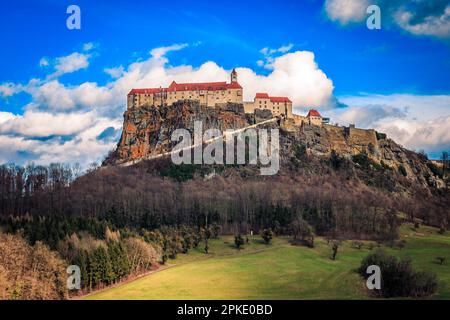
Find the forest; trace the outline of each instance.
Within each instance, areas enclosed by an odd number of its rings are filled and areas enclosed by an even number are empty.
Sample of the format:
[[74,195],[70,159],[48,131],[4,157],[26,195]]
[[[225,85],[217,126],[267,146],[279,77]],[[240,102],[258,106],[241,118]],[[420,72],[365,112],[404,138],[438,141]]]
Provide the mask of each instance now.
[[[12,165],[0,165],[0,222],[2,245],[8,248],[0,252],[0,266],[3,272],[0,281],[0,294],[7,298],[37,298],[42,290],[25,285],[35,258],[53,271],[69,264],[80,265],[82,276],[82,292],[87,292],[151,270],[169,259],[200,245],[208,252],[208,239],[224,234],[236,235],[237,239],[249,233],[272,232],[276,235],[289,235],[303,240],[312,233],[332,239],[360,239],[394,243],[398,237],[398,229],[401,223],[418,221],[447,230],[449,218],[449,196],[440,190],[430,190],[410,183],[402,174],[383,167],[367,164],[364,155],[347,160],[332,154],[329,159],[292,159],[291,167],[272,177],[261,177],[245,166],[175,166],[165,161],[144,162],[132,167],[93,167],[82,175],[79,166],[56,164],[45,166],[30,165],[23,167]],[[66,297],[64,279],[40,276],[47,285],[48,298]],[[16,252],[43,252],[38,258],[24,253],[20,259],[24,259],[22,271],[7,262],[8,252],[14,252],[16,244],[22,248]]]

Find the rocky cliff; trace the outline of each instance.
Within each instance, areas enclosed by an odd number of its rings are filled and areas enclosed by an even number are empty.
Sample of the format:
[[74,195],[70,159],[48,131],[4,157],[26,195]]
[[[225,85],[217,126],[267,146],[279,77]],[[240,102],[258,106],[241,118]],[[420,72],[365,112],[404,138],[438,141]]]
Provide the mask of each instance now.
[[[280,129],[281,170],[289,169],[293,158],[295,158],[299,147],[308,156],[321,159],[329,159],[332,154],[349,162],[357,169],[377,169],[390,170],[412,182],[427,188],[443,187],[444,183],[432,168],[432,164],[423,156],[403,148],[385,135],[374,130],[367,130],[350,127],[342,127],[329,125],[315,126],[304,124],[300,126],[288,119],[261,126],[265,127],[275,127]],[[271,112],[267,110],[258,110],[254,115],[244,114],[243,105],[237,104],[228,104],[220,106],[214,109],[202,106],[196,102],[187,100],[178,102],[171,106],[158,107],[148,106],[130,109],[125,112],[122,136],[115,151],[105,160],[104,165],[117,165],[150,157],[171,150],[175,144],[170,139],[173,131],[178,128],[186,128],[193,133],[194,127],[194,121],[200,120],[203,124],[203,129],[216,128],[222,131],[229,129],[236,129],[245,127],[272,117]]]

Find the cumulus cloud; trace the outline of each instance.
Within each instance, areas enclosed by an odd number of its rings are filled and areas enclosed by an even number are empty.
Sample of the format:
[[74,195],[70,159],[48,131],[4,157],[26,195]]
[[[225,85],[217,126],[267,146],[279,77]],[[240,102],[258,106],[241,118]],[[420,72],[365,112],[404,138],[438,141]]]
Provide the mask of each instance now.
[[57,139],[42,141],[43,140],[28,139],[18,136],[0,135],[0,163],[4,163],[13,162],[21,164],[31,161],[37,164],[47,164],[56,162],[69,163],[79,163],[85,168],[91,163],[100,161],[107,152],[114,148],[115,142],[103,143],[94,138],[84,139],[74,139],[67,141]]
[[56,72],[50,76],[53,77],[57,77],[67,73],[71,73],[79,70],[87,68],[89,65],[89,59],[91,56],[90,54],[86,54],[75,52],[70,55],[56,58],[56,61],[54,67]]
[[259,75],[249,68],[237,68],[239,81],[244,88],[244,98],[252,101],[256,92],[267,92],[273,95],[287,96],[291,98],[295,107],[299,108],[314,107],[320,107],[325,108],[329,105],[333,97],[333,83],[319,67],[315,61],[314,53],[307,51],[295,51],[297,52],[288,53],[274,59],[271,65],[273,70],[267,76]]
[[0,96],[4,97],[8,97],[13,95],[23,90],[23,86],[21,85],[9,82],[8,83],[4,83],[0,85]]
[[390,138],[410,149],[416,150],[423,149],[429,152],[437,152],[450,149],[450,104],[450,95],[423,95],[401,94],[385,95],[367,94],[363,95],[339,97],[340,101],[349,106],[347,108],[337,109],[327,112],[333,122],[337,122],[342,125],[354,124],[358,127],[367,128],[374,128],[381,132],[387,133]]
[[8,112],[1,112],[0,110],[0,124],[1,124],[8,121],[16,118],[17,116],[12,113]]
[[82,113],[52,113],[36,111],[27,111],[22,116],[4,112],[0,113],[0,163],[11,162],[25,162],[31,160],[39,164],[45,164],[56,162],[80,163],[85,167],[93,161],[98,161],[110,150],[114,147],[116,140],[108,139],[99,140],[97,137],[104,132],[105,128],[112,128],[119,131],[122,124],[119,119],[111,119],[99,116],[93,111]]
[[447,5],[441,12],[436,15],[431,15],[423,17],[419,19],[417,17],[413,12],[409,11],[400,11],[395,14],[395,19],[399,26],[405,30],[409,32],[417,35],[434,36],[442,38],[450,38],[450,5]]
[[418,0],[414,1],[404,0],[395,1],[387,0],[375,0],[371,1],[365,0],[326,0],[324,6],[324,10],[329,19],[344,25],[351,23],[357,23],[365,21],[368,16],[366,12],[368,6],[374,4],[380,6],[383,23],[387,23],[388,26],[394,25],[408,32],[416,35],[431,36],[441,38],[450,38],[450,0]]
[[94,112],[78,113],[70,113],[72,114],[61,113],[55,114],[46,112],[26,111],[23,115],[9,116],[9,119],[0,122],[0,134],[4,134],[17,135],[29,137],[45,137],[55,135],[73,135],[93,125],[95,121],[96,115]]
[[40,109],[62,110],[85,109],[99,109],[113,103],[113,99],[112,92],[107,87],[99,86],[94,82],[85,82],[76,86],[67,86],[61,83],[57,80],[52,80],[36,86],[29,86],[28,91],[32,96],[34,105],[37,105]]
[[112,77],[113,78],[119,78],[123,75],[124,71],[124,67],[121,65],[119,67],[109,68],[105,68],[104,71],[106,73]]
[[344,25],[353,22],[359,22],[364,20],[366,16],[366,10],[369,5],[369,0],[326,0],[324,6],[325,11],[328,16],[331,20],[336,21]]

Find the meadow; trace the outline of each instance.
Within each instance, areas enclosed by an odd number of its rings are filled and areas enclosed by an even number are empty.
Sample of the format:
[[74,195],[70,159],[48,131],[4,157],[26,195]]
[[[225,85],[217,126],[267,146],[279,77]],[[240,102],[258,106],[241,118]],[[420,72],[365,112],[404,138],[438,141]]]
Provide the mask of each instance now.
[[[136,280],[87,295],[83,299],[254,299],[366,299],[375,298],[365,286],[365,281],[356,271],[364,257],[372,252],[379,245],[373,242],[364,241],[360,249],[356,248],[351,240],[344,241],[339,248],[336,260],[331,260],[331,247],[324,238],[317,237],[314,248],[290,245],[288,237],[275,237],[268,246],[257,235],[250,237],[249,243],[239,250],[234,247],[234,237],[226,236],[211,240],[209,254],[205,255],[200,246],[186,254],[180,254],[177,259],[171,260],[162,268]],[[440,235],[437,229],[423,226],[415,230],[411,225],[402,225],[401,230],[401,239],[405,240],[405,246],[401,248],[392,248],[381,245],[385,250],[394,255],[411,258],[416,269],[436,272],[439,280],[439,289],[432,299],[450,299],[450,234]],[[442,265],[438,263],[437,257],[446,257],[446,262]]]

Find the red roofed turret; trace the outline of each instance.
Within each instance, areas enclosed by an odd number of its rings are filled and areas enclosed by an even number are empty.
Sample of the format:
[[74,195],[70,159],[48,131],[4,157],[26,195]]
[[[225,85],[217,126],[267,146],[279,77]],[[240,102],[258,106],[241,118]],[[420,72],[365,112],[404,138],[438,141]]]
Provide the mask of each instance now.
[[310,109],[307,115],[307,117],[322,117],[318,111],[314,109]]

